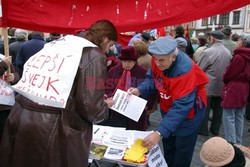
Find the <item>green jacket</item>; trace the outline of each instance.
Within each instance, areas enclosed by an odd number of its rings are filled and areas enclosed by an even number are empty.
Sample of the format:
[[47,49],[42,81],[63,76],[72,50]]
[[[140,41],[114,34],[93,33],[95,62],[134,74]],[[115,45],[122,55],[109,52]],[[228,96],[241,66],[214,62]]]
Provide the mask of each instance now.
[[230,51],[231,55],[233,55],[233,51],[236,47],[236,43],[229,39],[224,39],[223,42],[222,42],[225,47]]

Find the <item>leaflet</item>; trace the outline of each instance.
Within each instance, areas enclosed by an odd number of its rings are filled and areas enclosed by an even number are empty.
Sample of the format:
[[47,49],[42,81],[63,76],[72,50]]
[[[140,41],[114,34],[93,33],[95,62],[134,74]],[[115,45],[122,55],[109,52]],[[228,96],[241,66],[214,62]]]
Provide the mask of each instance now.
[[118,89],[117,90],[113,98],[116,102],[115,103],[111,108],[113,110],[137,122],[139,122],[138,121],[144,110],[146,105],[147,101],[141,98],[134,95],[130,95],[126,92],[122,90]]
[[97,125],[93,125],[93,128],[92,141],[96,143],[102,143],[104,137],[111,133],[113,133],[111,132],[115,129],[120,130],[124,130],[124,132],[126,128],[115,127],[105,126]]
[[122,159],[126,150],[126,147],[110,146],[109,146],[104,155],[104,158],[111,159]]
[[108,135],[104,137],[103,142],[106,145],[111,146],[109,145],[124,147],[128,147],[131,142],[132,136],[132,132],[130,131],[120,130],[114,129],[111,134],[110,132]]

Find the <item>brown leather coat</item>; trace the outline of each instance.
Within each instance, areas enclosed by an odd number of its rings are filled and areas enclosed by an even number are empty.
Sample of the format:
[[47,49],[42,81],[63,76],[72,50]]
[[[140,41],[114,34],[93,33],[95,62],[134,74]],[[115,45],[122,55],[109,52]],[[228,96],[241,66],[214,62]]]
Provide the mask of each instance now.
[[87,86],[88,78],[95,79],[105,79],[106,75],[106,58],[99,48],[83,48],[82,57],[78,69],[70,95],[65,109],[62,109],[39,105],[20,95],[17,96],[16,101],[7,121],[0,149],[0,167],[87,167],[90,143],[92,138],[92,123],[96,121],[106,119],[108,112],[108,107],[104,100],[104,89],[88,89]]

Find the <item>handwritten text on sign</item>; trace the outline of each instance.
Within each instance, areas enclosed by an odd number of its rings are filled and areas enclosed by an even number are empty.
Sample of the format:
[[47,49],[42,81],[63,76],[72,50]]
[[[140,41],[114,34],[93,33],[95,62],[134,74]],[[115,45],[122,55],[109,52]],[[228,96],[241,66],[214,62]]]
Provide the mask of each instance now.
[[45,45],[43,49],[34,55],[25,63],[22,77],[18,84],[13,87],[17,92],[38,103],[55,107],[65,108],[68,97],[71,90],[81,57],[83,47],[96,47],[95,45],[88,41],[82,38],[74,36],[69,35],[58,40],[53,41]]

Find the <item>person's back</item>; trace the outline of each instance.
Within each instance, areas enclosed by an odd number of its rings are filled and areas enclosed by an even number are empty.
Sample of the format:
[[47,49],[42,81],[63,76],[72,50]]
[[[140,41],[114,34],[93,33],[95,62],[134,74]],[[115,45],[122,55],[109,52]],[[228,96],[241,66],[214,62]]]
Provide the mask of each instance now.
[[[209,130],[210,129],[211,133],[216,136],[219,135],[220,127],[222,120],[223,110],[221,106],[221,93],[223,85],[224,85],[223,80],[223,73],[224,73],[227,66],[229,65],[231,57],[230,51],[226,48],[224,46],[222,43],[222,38],[223,40],[224,34],[220,31],[215,31],[211,32],[211,42],[212,46],[209,48],[204,50],[204,51],[201,56],[201,60],[198,63],[198,64],[202,70],[206,73],[209,78],[209,82],[206,86],[207,94],[207,106],[205,118],[203,121],[199,134],[202,135],[208,136],[209,134]],[[209,129],[208,129],[208,125],[209,115],[211,108],[213,113],[211,124],[211,125]]]
[[233,54],[233,52],[236,47],[236,43],[234,42],[229,38],[227,39],[225,38],[222,43],[223,43],[223,44],[230,52],[232,56]]
[[[88,78],[92,78],[104,80],[106,76],[106,57],[104,54],[108,49],[117,39],[117,33],[113,24],[106,20],[101,20],[93,24],[84,38],[87,40],[80,39],[81,44],[85,44],[83,47],[75,46],[73,52],[76,51],[73,55],[79,58],[79,65],[71,67],[75,69],[76,76],[72,78],[73,84],[69,89],[69,94],[68,98],[65,102],[66,106],[63,108],[39,104],[25,97],[33,93],[28,92],[17,95],[15,104],[6,124],[4,136],[0,148],[0,158],[1,166],[8,167],[61,167],[65,166],[70,167],[87,167],[90,144],[92,137],[92,125],[97,122],[106,118],[108,108],[114,104],[114,101],[110,99],[104,99],[104,89],[88,89]],[[51,81],[49,78],[49,87],[53,87],[52,83],[57,81]],[[75,37],[69,36],[70,39],[79,40],[80,37]],[[67,79],[73,73],[68,73],[64,75]],[[64,41],[57,41],[58,43],[67,41],[66,36]],[[26,67],[27,72],[34,72]],[[36,75],[34,80],[35,82],[39,80]],[[39,68],[38,72],[43,72],[43,69]],[[50,61],[51,65],[53,66],[54,61]],[[98,28],[98,34],[94,34]],[[51,49],[59,48],[51,46]],[[34,82],[28,86],[33,86]],[[58,94],[62,93],[59,89]],[[46,99],[47,96],[41,98]],[[51,101],[54,101],[53,96]]]
[[22,44],[26,41],[28,36],[28,32],[24,30],[20,29],[17,29],[15,32],[15,34],[16,42],[11,43],[9,46],[9,52],[11,53],[9,53],[12,57],[12,63],[15,67],[16,65],[16,56]]
[[189,55],[190,58],[193,59],[194,50],[193,48],[190,40],[184,37],[184,30],[183,26],[177,26],[175,29],[176,37],[174,38],[176,38],[180,37],[185,39],[187,41],[187,45],[185,53],[188,55]]
[[229,26],[227,26],[223,28],[222,31],[224,34],[225,35],[223,40],[222,42],[225,47],[230,51],[231,55],[233,55],[233,52],[236,47],[236,43],[230,39],[231,31],[231,27]]
[[230,63],[231,55],[228,49],[224,47],[224,46],[221,41],[217,41],[217,43],[215,43],[209,48],[204,50],[201,56],[201,59],[198,64],[205,72],[209,78],[210,81],[209,82],[206,86],[207,90],[207,94],[208,96],[211,95],[220,96],[221,90],[222,86],[223,88],[223,83],[222,78],[226,68],[229,64]]
[[186,49],[188,44],[187,43],[186,39],[182,38],[183,37],[179,37],[175,39],[177,43],[177,48],[181,51],[185,53],[186,53]]
[[16,66],[17,66],[21,76],[23,70],[23,66],[28,59],[35,54],[41,50],[44,46],[46,42],[44,41],[43,37],[43,33],[37,32],[32,32],[32,39],[22,44],[21,47],[16,56]]

